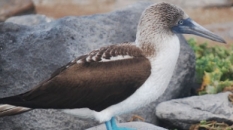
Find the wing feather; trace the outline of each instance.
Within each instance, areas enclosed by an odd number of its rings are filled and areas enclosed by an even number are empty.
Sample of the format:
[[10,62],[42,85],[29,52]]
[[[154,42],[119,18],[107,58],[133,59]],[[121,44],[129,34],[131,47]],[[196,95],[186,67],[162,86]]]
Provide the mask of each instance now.
[[[82,56],[62,67],[53,73],[51,77],[30,91],[23,94],[8,98],[0,99],[0,103],[7,103],[12,105],[25,107],[30,108],[51,108],[55,109],[78,108],[83,108],[87,107],[93,110],[100,111],[107,107],[120,102],[124,100],[135,92],[146,80],[149,77],[151,68],[149,60],[141,54],[141,51],[137,48],[130,45],[123,45],[128,48],[122,50],[122,46],[115,46],[111,46],[111,48],[118,52],[113,53],[113,55],[120,55],[127,54],[133,56],[133,58],[106,62],[90,61],[84,61],[89,56],[87,55]],[[106,53],[111,56],[112,51],[107,50],[110,48],[101,48],[101,53],[96,52],[96,54],[102,54]],[[136,50],[130,50],[129,51],[130,47]],[[130,51],[134,54],[129,54]],[[80,60],[83,62],[76,62]],[[103,51],[104,49],[109,51]],[[95,55],[99,57],[99,55]]]

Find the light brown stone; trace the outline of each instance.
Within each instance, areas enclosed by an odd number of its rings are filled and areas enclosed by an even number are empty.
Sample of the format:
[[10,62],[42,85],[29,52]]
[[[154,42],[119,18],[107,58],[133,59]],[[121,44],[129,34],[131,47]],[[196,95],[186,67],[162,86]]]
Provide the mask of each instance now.
[[33,4],[31,0],[1,0],[0,3],[0,21],[3,21],[9,17],[23,12],[25,11],[32,10],[34,8]]
[[233,4],[233,0],[182,0],[32,0],[35,6],[37,13],[56,18],[65,17],[63,16],[72,15],[76,16],[79,15],[88,15],[92,14],[109,12],[118,9],[120,9],[133,4],[137,2],[167,2],[175,4],[182,7],[183,8],[190,8],[205,7],[209,7],[230,6]]

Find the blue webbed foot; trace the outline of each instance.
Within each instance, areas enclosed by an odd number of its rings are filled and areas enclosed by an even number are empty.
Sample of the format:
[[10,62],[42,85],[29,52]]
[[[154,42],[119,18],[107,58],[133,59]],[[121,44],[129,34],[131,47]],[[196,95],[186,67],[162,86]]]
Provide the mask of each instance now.
[[111,120],[105,123],[106,125],[107,130],[135,130],[137,129],[123,127],[118,127],[116,124],[116,122],[114,118],[111,119]]

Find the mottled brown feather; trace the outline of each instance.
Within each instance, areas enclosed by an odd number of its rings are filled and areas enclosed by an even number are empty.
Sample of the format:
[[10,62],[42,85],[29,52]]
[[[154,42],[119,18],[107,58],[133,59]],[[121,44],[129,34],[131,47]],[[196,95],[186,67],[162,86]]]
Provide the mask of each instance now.
[[7,105],[0,105],[0,117],[9,116],[10,116],[26,112],[32,110],[29,108],[22,107]]

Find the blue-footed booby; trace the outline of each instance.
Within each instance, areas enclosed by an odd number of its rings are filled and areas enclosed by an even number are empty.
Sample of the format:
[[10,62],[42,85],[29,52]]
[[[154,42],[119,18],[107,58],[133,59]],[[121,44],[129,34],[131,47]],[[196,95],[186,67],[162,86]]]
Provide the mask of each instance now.
[[15,96],[0,99],[0,116],[9,116],[25,112],[34,109],[59,109],[66,113],[83,118],[95,119],[101,123],[105,123],[107,130],[131,130],[134,128],[122,128],[117,126],[114,119],[115,116],[132,111],[148,104],[156,100],[164,92],[168,85],[173,73],[178,57],[180,49],[180,42],[176,34],[178,33],[185,34],[192,34],[204,37],[219,42],[226,43],[223,39],[207,30],[195,22],[180,8],[174,5],[167,3],[158,3],[152,5],[145,9],[141,16],[137,29],[136,39],[135,43],[123,43],[107,46],[93,51],[88,54],[79,57],[59,69],[52,74],[50,78],[39,84],[29,91]]

